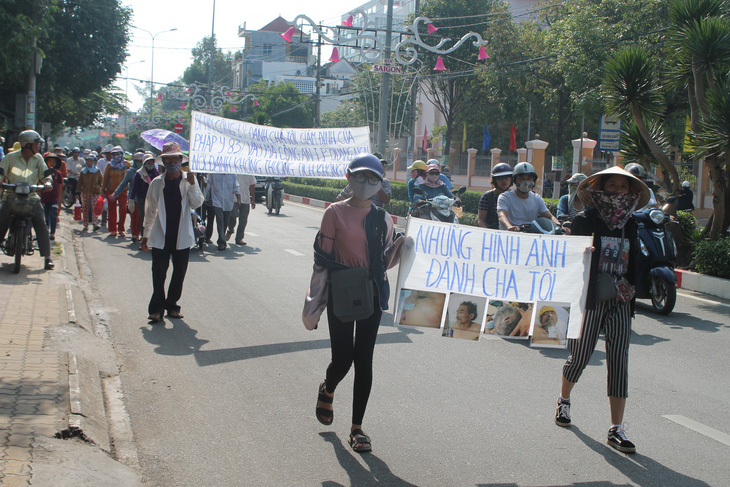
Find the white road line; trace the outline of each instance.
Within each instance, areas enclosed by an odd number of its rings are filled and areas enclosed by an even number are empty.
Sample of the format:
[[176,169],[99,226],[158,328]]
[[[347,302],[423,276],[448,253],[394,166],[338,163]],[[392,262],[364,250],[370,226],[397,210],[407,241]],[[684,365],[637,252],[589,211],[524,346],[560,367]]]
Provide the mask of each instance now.
[[723,303],[716,301],[701,298],[687,294],[678,292],[677,295],[688,298],[703,302],[712,304],[726,307],[730,307],[730,304]]
[[293,255],[298,256],[303,256],[305,255],[301,253],[291,249],[282,249],[285,251]]
[[260,235],[250,232],[246,232],[246,234],[254,237],[258,237]]
[[663,417],[683,426],[724,444],[730,447],[730,435],[727,434],[714,429],[701,423],[695,421],[680,415],[663,415]]

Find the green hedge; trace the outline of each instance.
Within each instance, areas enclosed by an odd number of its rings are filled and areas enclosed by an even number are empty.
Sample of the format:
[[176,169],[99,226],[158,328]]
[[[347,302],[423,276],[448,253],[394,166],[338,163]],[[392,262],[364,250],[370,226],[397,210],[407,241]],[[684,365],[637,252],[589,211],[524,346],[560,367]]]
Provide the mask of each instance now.
[[694,255],[696,270],[701,273],[726,279],[730,279],[730,238],[723,238],[725,239],[713,241],[700,241],[695,247]]

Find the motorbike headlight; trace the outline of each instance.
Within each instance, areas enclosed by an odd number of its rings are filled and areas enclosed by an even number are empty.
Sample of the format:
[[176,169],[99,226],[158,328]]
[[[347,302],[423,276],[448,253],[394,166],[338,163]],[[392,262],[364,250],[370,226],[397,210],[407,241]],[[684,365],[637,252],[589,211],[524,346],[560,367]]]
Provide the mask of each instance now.
[[23,185],[17,185],[15,188],[15,194],[22,195],[27,195],[30,193],[30,189],[29,185]]
[[654,209],[649,212],[649,217],[654,223],[658,225],[662,223],[664,219],[664,214],[661,210],[657,209]]
[[640,250],[641,252],[644,256],[648,256],[649,254],[648,250],[644,242],[639,239],[640,246]]

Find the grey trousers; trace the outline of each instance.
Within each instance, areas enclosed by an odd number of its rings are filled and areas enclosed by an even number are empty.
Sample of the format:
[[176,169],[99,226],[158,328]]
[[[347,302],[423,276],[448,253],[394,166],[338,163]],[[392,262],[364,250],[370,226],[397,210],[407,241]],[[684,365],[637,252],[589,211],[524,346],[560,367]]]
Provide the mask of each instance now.
[[[238,209],[234,207],[230,215],[228,230],[229,233],[235,233],[235,238],[236,242],[243,241],[245,230],[247,223],[250,210],[250,204],[244,204],[242,203]],[[236,225],[238,219],[238,228],[236,231]]]

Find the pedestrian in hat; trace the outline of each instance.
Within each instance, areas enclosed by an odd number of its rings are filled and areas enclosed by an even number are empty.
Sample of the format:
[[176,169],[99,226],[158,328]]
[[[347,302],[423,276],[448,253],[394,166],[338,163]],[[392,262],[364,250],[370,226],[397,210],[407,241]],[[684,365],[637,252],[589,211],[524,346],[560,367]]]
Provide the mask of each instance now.
[[93,211],[96,203],[101,193],[103,180],[101,172],[95,164],[97,156],[96,152],[94,150],[85,156],[85,166],[81,171],[79,178],[77,190],[80,194],[80,198],[82,207],[82,215],[83,231],[87,231],[90,221],[94,231],[98,231],[100,227],[98,224],[98,215]]
[[[371,197],[371,201],[378,207],[384,208],[390,201],[392,196],[392,186],[389,180],[384,175],[383,178],[380,191]],[[342,201],[351,197],[353,193],[349,182],[338,195],[335,201]],[[383,159],[379,153],[372,154],[379,159],[383,167],[383,174],[384,174],[387,163],[387,160]]]
[[[153,291],[148,307],[148,319],[153,323],[161,322],[165,310],[170,318],[179,319],[184,317],[178,302],[181,296],[191,248],[195,243],[194,231],[190,212],[200,206],[204,198],[193,173],[189,170],[186,177],[181,168],[182,163],[187,161],[187,157],[182,152],[178,143],[170,142],[164,145],[161,154],[156,158],[156,162],[165,166],[164,174],[157,177],[150,183],[145,202],[145,219],[144,234],[140,247],[142,251],[152,251],[152,269]],[[170,260],[172,260],[173,270],[167,294],[164,287]]]
[[111,151],[112,158],[107,165],[103,175],[103,179],[102,190],[108,201],[108,228],[111,237],[126,237],[125,227],[127,208],[127,189],[125,188],[117,196],[114,192],[123,182],[127,169],[124,158],[124,150],[119,146],[115,146]]
[[[403,238],[394,243],[392,219],[385,210],[375,207],[370,198],[380,190],[383,177],[381,161],[373,155],[363,154],[353,159],[348,166],[347,178],[354,194],[349,199],[334,203],[325,210],[320,230],[315,239],[315,265],[303,313],[304,324],[310,330],[316,328],[321,314],[326,306],[331,344],[331,360],[326,371],[326,377],[319,387],[315,416],[323,425],[330,425],[334,421],[333,400],[336,389],[353,365],[355,370],[352,415],[349,443],[354,452],[371,451],[371,441],[361,428],[372,385],[373,354],[382,311],[388,308],[389,291],[386,270],[397,263]],[[335,274],[352,268],[367,269],[368,277],[359,289],[366,291],[372,290],[372,294],[364,292],[363,298],[345,293],[345,299],[338,297],[341,288],[334,284],[328,284]],[[354,318],[338,308],[351,298],[366,299],[372,306],[362,312],[368,316]]]
[[633,290],[636,260],[638,254],[637,235],[637,225],[631,217],[633,210],[645,206],[651,197],[648,188],[639,178],[619,167],[612,167],[586,178],[578,185],[577,192],[578,196],[588,208],[577,215],[572,223],[572,235],[593,235],[593,250],[587,296],[580,338],[568,340],[569,357],[563,368],[561,392],[558,398],[555,419],[557,425],[567,427],[571,425],[571,392],[591,358],[601,332],[605,335],[608,376],[607,390],[609,398],[611,425],[607,436],[607,444],[623,453],[635,453],[635,444],[628,440],[623,425],[623,418],[628,389],[628,355],[633,309],[635,301]]
[[142,159],[142,165],[135,174],[128,197],[128,206],[133,203],[136,210],[140,216],[140,237],[144,237],[143,232],[145,220],[145,200],[151,181],[156,178],[160,174],[155,163],[155,157],[150,153],[145,153]]
[[117,198],[125,193],[127,194],[127,209],[129,210],[131,221],[131,226],[132,242],[136,242],[140,241],[140,235],[141,231],[140,222],[140,217],[134,199],[129,195],[132,183],[137,172],[142,166],[142,161],[145,155],[144,149],[138,148],[132,158],[131,166],[126,170],[123,181],[116,187],[113,193],[113,197]]
[[62,161],[58,155],[47,151],[44,155],[44,159],[49,169],[53,169],[53,173],[50,175],[52,182],[52,190],[41,193],[41,200],[44,210],[45,222],[50,234],[49,237],[50,240],[55,240],[55,235],[58,219],[58,210],[63,179],[58,169]]

